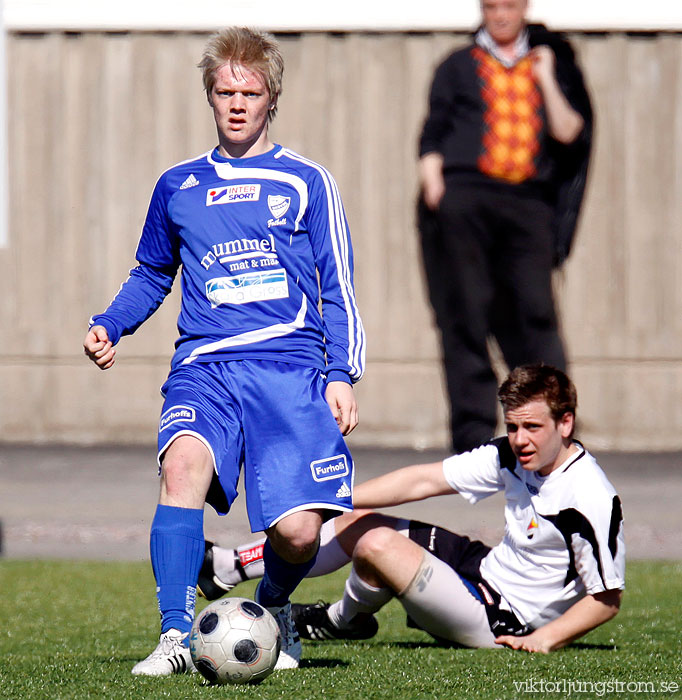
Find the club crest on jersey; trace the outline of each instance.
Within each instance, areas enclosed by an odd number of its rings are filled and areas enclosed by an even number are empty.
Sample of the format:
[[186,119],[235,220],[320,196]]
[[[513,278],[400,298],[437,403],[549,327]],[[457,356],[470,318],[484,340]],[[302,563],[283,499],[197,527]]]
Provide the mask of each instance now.
[[261,184],[240,184],[238,185],[231,185],[223,187],[211,188],[207,191],[206,206],[210,206],[259,200]]
[[341,454],[333,457],[311,462],[310,466],[313,478],[317,482],[321,482],[344,477],[349,474],[349,469],[346,455]]
[[269,210],[276,219],[281,218],[286,213],[290,206],[291,201],[291,197],[287,197],[280,195],[268,195],[267,201]]
[[196,418],[195,408],[179,405],[170,408],[165,411],[160,418],[159,431],[160,432],[171,426],[173,424],[181,421],[184,422],[194,422]]

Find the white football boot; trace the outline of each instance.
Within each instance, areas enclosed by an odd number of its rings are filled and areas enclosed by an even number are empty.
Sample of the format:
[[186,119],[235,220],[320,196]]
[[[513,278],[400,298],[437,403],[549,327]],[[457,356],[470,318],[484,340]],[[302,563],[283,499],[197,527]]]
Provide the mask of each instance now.
[[291,604],[289,601],[285,606],[277,608],[266,608],[273,616],[277,622],[280,631],[281,645],[280,653],[277,662],[274,670],[295,669],[299,667],[302,651],[302,647],[299,635],[294,624],[291,612]]
[[132,675],[159,676],[164,676],[196,670],[192,661],[189,648],[184,645],[183,641],[188,637],[188,633],[183,633],[176,629],[172,628],[166,632],[161,634],[158,646],[149,656],[135,665],[132,670]]

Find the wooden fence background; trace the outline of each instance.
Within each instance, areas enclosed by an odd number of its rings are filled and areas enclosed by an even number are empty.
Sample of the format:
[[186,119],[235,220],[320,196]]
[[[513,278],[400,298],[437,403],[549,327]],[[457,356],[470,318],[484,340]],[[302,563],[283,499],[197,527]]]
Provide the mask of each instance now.
[[[89,315],[104,309],[129,270],[152,188],[159,173],[174,163],[207,150],[217,141],[196,65],[207,35],[198,33],[13,33],[8,36],[10,246],[0,250],[0,441],[63,442],[153,442],[160,404],[158,389],[165,376],[175,334],[176,292],[136,335],[121,342],[116,368],[100,374],[83,356],[81,344]],[[682,202],[682,35],[572,34],[593,98],[597,114],[596,145],[587,198],[573,255],[556,280],[571,368],[579,390],[581,435],[593,448],[658,450],[682,448]],[[449,51],[467,40],[463,34],[312,33],[280,35],[286,62],[284,92],[273,128],[274,139],[326,165],[335,174],[345,201],[355,246],[357,293],[369,339],[367,375],[357,387],[362,418],[353,443],[425,447],[446,445],[447,436],[438,342],[425,292],[414,222],[416,144],[433,67]]]

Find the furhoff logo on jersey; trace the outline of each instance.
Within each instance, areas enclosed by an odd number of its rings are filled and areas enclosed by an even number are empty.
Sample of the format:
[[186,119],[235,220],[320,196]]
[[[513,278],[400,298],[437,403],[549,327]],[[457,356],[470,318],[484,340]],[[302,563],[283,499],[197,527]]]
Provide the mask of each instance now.
[[217,188],[212,188],[207,191],[206,206],[234,203],[259,200],[261,184],[241,184]]
[[194,422],[196,418],[195,408],[178,405],[170,408],[163,413],[160,420],[159,428],[159,432],[164,430],[174,423],[182,421],[185,422]]
[[341,478],[349,474],[349,469],[346,455],[338,455],[327,459],[313,461],[310,465],[313,478],[316,482],[321,482],[333,479]]

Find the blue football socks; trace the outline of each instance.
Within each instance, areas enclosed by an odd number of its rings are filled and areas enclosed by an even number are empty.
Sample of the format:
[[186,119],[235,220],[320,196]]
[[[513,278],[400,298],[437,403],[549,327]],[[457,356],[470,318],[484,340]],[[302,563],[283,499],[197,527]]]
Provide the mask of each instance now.
[[151,529],[150,546],[151,562],[157,584],[157,595],[161,617],[161,633],[165,632],[172,628],[185,632],[190,632],[194,614],[197,578],[203,561],[204,554],[203,509],[180,508],[172,506],[158,505]]
[[266,540],[263,552],[263,559],[265,572],[257,590],[257,602],[265,607],[282,607],[288,602],[289,596],[312,568],[315,562],[317,554],[310,560],[301,564],[293,564],[286,561],[277,554],[272,547],[269,540]]

